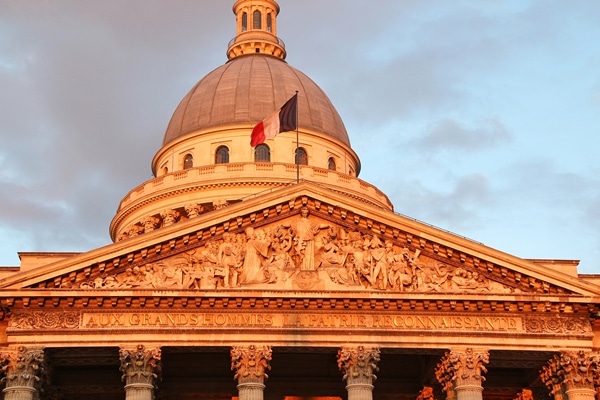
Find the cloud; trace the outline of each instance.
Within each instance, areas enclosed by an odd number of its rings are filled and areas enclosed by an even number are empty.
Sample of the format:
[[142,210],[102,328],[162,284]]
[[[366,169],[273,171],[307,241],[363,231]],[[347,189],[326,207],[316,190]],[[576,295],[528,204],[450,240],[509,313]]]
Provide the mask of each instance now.
[[453,150],[472,151],[485,149],[508,143],[512,141],[512,136],[506,127],[496,118],[490,118],[480,122],[475,126],[470,126],[450,118],[446,118],[438,121],[429,128],[423,136],[409,140],[409,144],[413,145],[422,150],[432,151]]
[[482,216],[490,209],[494,207],[494,197],[489,177],[476,173],[456,178],[448,178],[452,181],[447,183],[448,189],[444,190],[421,181],[403,181],[397,182],[396,188],[387,193],[396,199],[394,208],[398,212],[438,226],[442,228],[458,232],[469,226],[476,226],[483,223]]

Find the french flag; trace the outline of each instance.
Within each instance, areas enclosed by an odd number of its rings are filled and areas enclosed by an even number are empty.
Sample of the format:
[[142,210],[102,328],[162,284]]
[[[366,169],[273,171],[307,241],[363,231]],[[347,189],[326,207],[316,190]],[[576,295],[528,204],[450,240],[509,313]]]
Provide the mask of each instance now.
[[278,110],[255,126],[252,131],[251,138],[251,146],[255,147],[260,144],[265,142],[266,139],[271,139],[281,132],[292,131],[297,129],[297,102],[298,95],[297,93],[292,97]]

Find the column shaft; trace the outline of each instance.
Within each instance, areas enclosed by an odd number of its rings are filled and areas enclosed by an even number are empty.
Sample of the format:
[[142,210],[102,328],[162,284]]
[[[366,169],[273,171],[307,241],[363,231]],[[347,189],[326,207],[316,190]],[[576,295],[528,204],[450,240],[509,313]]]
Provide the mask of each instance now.
[[35,394],[35,389],[31,387],[23,386],[12,386],[3,390],[4,396],[4,400],[33,400],[34,392]]
[[482,394],[483,388],[480,384],[478,385],[467,385],[457,386],[455,389],[456,396],[456,400],[482,400]]
[[237,384],[239,400],[263,400],[264,395],[264,391],[265,385],[257,382],[249,382],[245,383]]
[[126,400],[153,400],[153,392],[154,386],[150,384],[138,383],[132,383],[134,384],[129,384],[125,386]]
[[373,395],[372,393],[374,386],[370,384],[361,383],[357,383],[353,384],[349,383],[346,387],[348,395],[348,400],[373,400]]
[[566,391],[566,394],[568,398],[568,400],[594,400],[595,398],[595,390],[591,387],[589,388],[574,388]]

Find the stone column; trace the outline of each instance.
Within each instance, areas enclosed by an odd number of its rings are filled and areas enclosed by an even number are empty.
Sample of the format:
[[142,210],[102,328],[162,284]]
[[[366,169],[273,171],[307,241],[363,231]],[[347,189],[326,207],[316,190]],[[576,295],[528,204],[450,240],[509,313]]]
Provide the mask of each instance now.
[[45,371],[44,352],[42,348],[30,348],[20,347],[15,351],[11,351],[4,353],[0,356],[3,364],[2,369],[6,375],[1,379],[7,384],[3,391],[4,395],[4,400],[32,400],[40,398],[38,392],[42,377]]
[[436,376],[444,391],[448,400],[482,400],[482,382],[486,380],[483,374],[487,372],[485,365],[489,363],[489,353],[484,350],[475,351],[471,348],[468,348],[464,351],[450,351],[446,353],[436,368]]
[[239,400],[263,400],[265,386],[264,382],[268,377],[266,371],[271,369],[269,363],[272,358],[272,351],[270,346],[263,346],[259,348],[253,344],[248,346],[233,346],[230,352],[231,358],[231,368],[235,373],[234,378],[238,383],[237,387]]
[[155,386],[159,378],[160,369],[161,353],[160,348],[156,348],[147,350],[144,345],[139,344],[135,349],[123,347],[119,349],[120,359],[120,369],[123,374],[122,379],[125,383],[126,400],[153,400]]
[[582,351],[574,352],[569,352],[565,351],[553,357],[542,369],[540,376],[542,380],[553,396],[555,400],[595,400],[595,384],[600,377],[600,354]]
[[348,400],[372,400],[373,383],[376,377],[373,373],[378,371],[377,363],[380,361],[380,350],[377,348],[366,348],[362,346],[356,347],[343,347],[338,350],[338,366],[344,375],[343,378],[347,384]]

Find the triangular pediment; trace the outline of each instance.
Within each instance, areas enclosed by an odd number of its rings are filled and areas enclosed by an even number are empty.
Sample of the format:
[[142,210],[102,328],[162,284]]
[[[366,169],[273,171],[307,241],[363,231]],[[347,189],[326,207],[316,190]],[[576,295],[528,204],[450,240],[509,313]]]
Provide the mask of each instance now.
[[112,292],[137,290],[235,291],[252,290],[292,291],[369,292],[399,296],[424,295],[496,296],[502,298],[527,295],[583,297],[599,294],[597,286],[562,273],[507,254],[462,237],[312,184],[304,182],[201,215],[195,218],[3,279],[0,284],[4,289],[107,290]]

